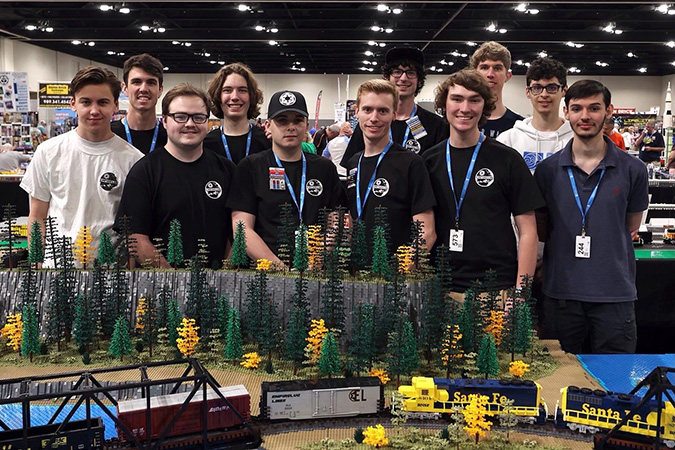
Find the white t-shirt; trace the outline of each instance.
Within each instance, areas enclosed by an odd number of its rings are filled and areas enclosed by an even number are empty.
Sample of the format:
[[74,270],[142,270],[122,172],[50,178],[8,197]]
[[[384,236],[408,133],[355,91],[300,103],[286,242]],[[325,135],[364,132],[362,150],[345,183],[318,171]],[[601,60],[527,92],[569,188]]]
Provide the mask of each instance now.
[[50,139],[39,145],[20,185],[32,197],[49,203],[48,215],[56,219],[59,233],[70,238],[74,242],[81,228],[85,226],[90,227],[93,239],[92,246],[98,248],[100,234],[104,230],[111,232],[123,190],[126,177],[132,166],[143,156],[141,152],[116,135],[106,141],[92,142],[84,139],[77,134],[76,129]]

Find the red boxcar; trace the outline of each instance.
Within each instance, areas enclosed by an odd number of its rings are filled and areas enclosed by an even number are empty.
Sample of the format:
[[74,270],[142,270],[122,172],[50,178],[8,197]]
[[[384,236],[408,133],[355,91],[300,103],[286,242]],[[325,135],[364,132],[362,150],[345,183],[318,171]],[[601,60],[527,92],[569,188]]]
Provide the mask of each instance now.
[[[152,397],[151,402],[151,438],[157,439],[189,396],[187,392],[168,395]],[[200,388],[166,436],[176,436],[199,433],[203,430],[203,413],[202,408],[203,392]],[[137,399],[128,401],[120,401],[117,406],[118,418],[139,439],[146,439],[146,417],[147,399]],[[219,397],[213,390],[209,389],[207,396],[207,430],[214,430],[241,426],[241,421],[230,409],[226,402]],[[241,416],[248,422],[250,418],[250,397],[246,388],[242,384],[219,389]],[[119,439],[123,441],[129,440],[125,433],[118,429]]]

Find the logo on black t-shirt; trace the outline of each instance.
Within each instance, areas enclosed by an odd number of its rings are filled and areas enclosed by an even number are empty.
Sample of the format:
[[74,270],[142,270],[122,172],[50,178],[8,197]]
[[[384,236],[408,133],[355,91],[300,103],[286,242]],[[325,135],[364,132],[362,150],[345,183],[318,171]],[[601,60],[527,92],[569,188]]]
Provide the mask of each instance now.
[[306,192],[313,196],[317,197],[321,195],[323,191],[323,186],[321,182],[317,179],[310,179],[306,184]]
[[119,183],[115,174],[111,172],[107,172],[102,175],[100,179],[100,186],[103,190],[107,191],[111,191],[113,188],[117,187]]
[[218,182],[214,181],[210,181],[206,183],[205,188],[205,192],[208,197],[212,199],[217,199],[221,197],[222,193],[222,188]]
[[475,181],[478,186],[483,187],[488,187],[493,184],[495,178],[493,173],[489,168],[484,168],[478,170],[475,176]]
[[385,178],[379,178],[375,180],[373,185],[372,192],[375,196],[380,197],[384,197],[388,193],[390,188],[389,183]]
[[406,141],[405,146],[406,149],[414,153],[419,154],[421,147],[420,143],[416,140],[416,139],[412,138]]

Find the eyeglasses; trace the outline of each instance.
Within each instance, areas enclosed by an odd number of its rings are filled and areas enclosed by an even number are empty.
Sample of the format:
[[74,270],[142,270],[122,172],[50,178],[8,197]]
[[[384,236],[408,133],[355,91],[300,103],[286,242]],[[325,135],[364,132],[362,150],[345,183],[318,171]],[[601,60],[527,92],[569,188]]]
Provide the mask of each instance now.
[[166,115],[172,117],[175,122],[180,123],[187,123],[189,119],[192,119],[195,124],[203,124],[208,121],[209,115],[201,113],[190,114],[184,113],[169,113]]
[[536,96],[541,94],[545,89],[548,94],[555,94],[564,86],[559,84],[551,84],[544,86],[536,84],[531,86],[527,87],[527,90],[532,94]]
[[404,73],[409,79],[414,79],[418,77],[416,70],[410,69],[406,70],[398,69],[393,69],[392,72],[392,76],[396,78],[400,78]]

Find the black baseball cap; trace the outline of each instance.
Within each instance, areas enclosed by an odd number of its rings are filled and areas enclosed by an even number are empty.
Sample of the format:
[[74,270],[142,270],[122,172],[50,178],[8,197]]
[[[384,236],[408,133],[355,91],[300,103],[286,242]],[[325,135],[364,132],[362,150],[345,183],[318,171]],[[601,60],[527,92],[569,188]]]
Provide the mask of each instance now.
[[279,91],[273,95],[270,101],[268,109],[268,119],[272,119],[284,112],[296,112],[308,117],[308,112],[306,102],[304,97],[300,92],[294,91]]
[[387,51],[385,58],[385,65],[393,64],[402,62],[407,61],[415,63],[421,67],[424,67],[424,57],[422,51],[416,48],[412,47],[394,47]]

